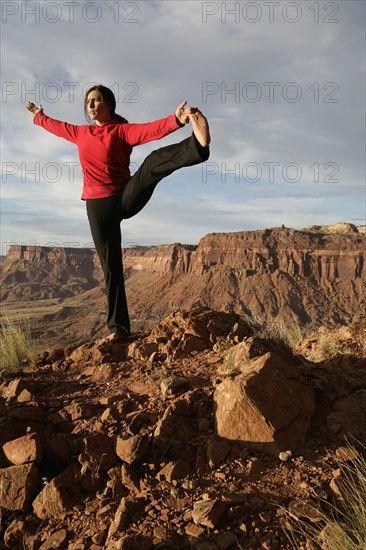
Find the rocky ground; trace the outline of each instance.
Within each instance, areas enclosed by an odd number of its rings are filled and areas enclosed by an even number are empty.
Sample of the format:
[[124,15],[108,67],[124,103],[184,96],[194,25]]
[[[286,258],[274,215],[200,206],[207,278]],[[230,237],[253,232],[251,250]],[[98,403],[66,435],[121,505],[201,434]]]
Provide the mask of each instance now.
[[283,530],[285,506],[293,516],[316,521],[314,509],[336,499],[339,462],[353,460],[345,440],[349,439],[362,454],[366,440],[366,407],[365,326],[346,327],[324,341],[324,334],[314,335],[293,352],[256,338],[237,314],[200,309],[170,315],[152,330],[134,335],[127,343],[102,339],[63,349],[52,349],[19,373],[0,375],[0,464],[1,548],[35,550],[57,549],[80,550],[153,550],[198,549],[202,550],[279,549],[291,548]]

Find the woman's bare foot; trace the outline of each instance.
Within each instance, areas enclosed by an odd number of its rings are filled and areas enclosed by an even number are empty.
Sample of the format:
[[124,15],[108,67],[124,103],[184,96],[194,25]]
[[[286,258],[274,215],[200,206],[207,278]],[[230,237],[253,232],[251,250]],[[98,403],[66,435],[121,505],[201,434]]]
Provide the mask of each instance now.
[[194,113],[188,115],[190,120],[192,124],[194,134],[198,141],[202,147],[207,147],[211,141],[209,129],[208,122],[205,116],[197,109]]

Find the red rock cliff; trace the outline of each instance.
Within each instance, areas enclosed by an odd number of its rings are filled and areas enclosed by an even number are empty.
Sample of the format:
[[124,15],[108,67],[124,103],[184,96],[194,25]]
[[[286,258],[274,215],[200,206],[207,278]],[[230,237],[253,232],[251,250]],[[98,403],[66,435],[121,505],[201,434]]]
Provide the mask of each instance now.
[[[175,309],[204,305],[217,309],[253,314],[258,316],[295,318],[301,325],[344,324],[359,319],[365,310],[365,253],[366,235],[355,230],[341,233],[322,232],[319,226],[300,231],[283,228],[207,235],[195,246],[176,244],[153,247],[126,248],[123,254],[127,291],[132,317],[142,320],[161,318]],[[97,286],[102,297],[103,278],[95,251],[90,249],[72,249],[23,246],[12,246],[0,269],[3,287],[2,300],[37,299],[78,295]]]

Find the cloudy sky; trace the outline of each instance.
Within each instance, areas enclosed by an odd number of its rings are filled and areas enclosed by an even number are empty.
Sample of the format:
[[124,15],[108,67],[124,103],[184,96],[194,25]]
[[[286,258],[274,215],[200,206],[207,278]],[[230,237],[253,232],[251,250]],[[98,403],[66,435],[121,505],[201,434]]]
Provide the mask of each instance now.
[[[161,182],[148,206],[133,219],[122,222],[123,244],[147,245],[178,242],[195,244],[207,233],[260,229],[282,225],[295,228],[346,221],[359,225],[365,224],[365,4],[362,0],[314,1],[212,1],[84,1],[1,1],[1,61],[2,71],[1,132],[2,136],[1,217],[2,255],[11,243],[68,246],[92,246],[84,202],[80,200],[82,178],[76,146],[33,125],[25,109],[25,100],[41,103],[47,115],[76,124],[84,124],[83,95],[89,84],[101,83],[114,89],[118,103],[117,111],[131,122],[145,122],[170,115],[182,100],[199,107],[209,118],[212,136],[211,157],[204,165],[183,169]],[[159,141],[137,147],[133,153],[133,171],[151,150],[186,138],[192,129],[188,126]]]

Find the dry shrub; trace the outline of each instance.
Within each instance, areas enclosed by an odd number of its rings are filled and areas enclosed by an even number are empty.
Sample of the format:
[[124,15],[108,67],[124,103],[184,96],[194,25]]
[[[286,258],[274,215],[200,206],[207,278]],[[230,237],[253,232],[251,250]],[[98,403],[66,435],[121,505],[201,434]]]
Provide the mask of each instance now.
[[[315,510],[320,511],[321,521],[317,523],[312,523],[301,518],[296,520],[287,509],[281,508],[284,515],[284,530],[293,548],[297,550],[303,548],[315,550],[366,550],[366,458],[359,452],[357,458],[348,462],[337,461],[341,474],[338,484],[339,496],[332,505],[327,501],[319,501],[319,507]],[[350,450],[357,453],[353,447],[349,445]]]
[[21,370],[26,362],[34,360],[37,354],[37,344],[35,339],[32,335],[30,323],[18,320],[13,320],[3,317],[0,322],[0,368],[6,372],[15,372]]
[[264,319],[259,316],[252,316],[244,316],[243,319],[248,324],[252,331],[253,336],[267,341],[277,347],[292,351],[303,338],[302,330],[294,316],[288,319],[289,320],[270,318]]
[[361,323],[350,326],[344,326],[336,329],[330,330],[324,327],[320,327],[317,332],[313,334],[298,346],[298,351],[308,359],[314,362],[319,362],[327,360],[340,355],[350,355],[358,357],[362,357],[366,356],[366,323]]

